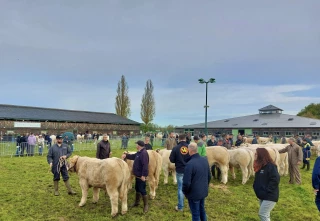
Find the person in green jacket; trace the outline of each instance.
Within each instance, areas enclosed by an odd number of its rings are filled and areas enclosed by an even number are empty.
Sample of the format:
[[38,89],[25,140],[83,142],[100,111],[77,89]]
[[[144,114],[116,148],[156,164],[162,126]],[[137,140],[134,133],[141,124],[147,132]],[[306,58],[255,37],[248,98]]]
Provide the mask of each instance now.
[[194,136],[194,138],[193,138],[195,143],[197,143],[198,149],[198,154],[203,157],[204,157],[208,156],[206,154],[206,148],[205,144],[202,139],[201,140],[198,136]]

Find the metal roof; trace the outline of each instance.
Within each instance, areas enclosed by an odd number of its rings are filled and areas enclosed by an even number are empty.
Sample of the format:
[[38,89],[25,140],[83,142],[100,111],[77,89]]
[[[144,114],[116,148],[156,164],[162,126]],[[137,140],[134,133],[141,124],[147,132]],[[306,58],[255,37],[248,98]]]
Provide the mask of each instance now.
[[37,107],[21,106],[0,104],[0,119],[13,120],[19,120],[52,121],[67,122],[90,123],[112,124],[133,125],[140,125],[140,123],[120,116],[113,113],[91,112],[87,111],[69,110],[61,109],[45,108]]
[[283,111],[283,110],[279,108],[272,105],[267,105],[269,106],[264,107],[258,110],[261,111],[275,111],[276,110]]
[[[320,120],[292,115],[283,114],[279,113],[274,113],[272,114],[258,114],[246,116],[227,119],[208,122],[207,125],[208,128],[235,128],[233,129],[240,128],[320,128]],[[193,129],[196,128],[204,128],[206,124],[202,123],[198,123],[200,124],[186,125],[177,128]]]

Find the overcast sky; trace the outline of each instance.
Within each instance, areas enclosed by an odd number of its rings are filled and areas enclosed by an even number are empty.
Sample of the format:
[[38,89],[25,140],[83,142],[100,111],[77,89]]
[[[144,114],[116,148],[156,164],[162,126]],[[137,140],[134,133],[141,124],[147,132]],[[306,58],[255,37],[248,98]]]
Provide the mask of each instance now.
[[117,83],[122,75],[126,76],[128,82],[132,113],[130,118],[140,122],[140,104],[146,81],[150,78],[154,84],[154,92],[156,103],[156,116],[153,122],[162,125],[183,125],[204,122],[205,86],[196,82],[200,78],[215,78],[217,83],[209,85],[208,100],[208,121],[258,113],[259,108],[272,104],[281,108],[288,114],[295,114],[305,106],[312,102],[320,102],[320,0],[315,0],[225,1],[186,1],[121,0],[115,1],[82,1],[78,0],[60,1],[34,0],[30,1],[8,0],[0,0],[0,68],[1,94],[0,103],[7,104],[105,112],[116,112],[114,107]]

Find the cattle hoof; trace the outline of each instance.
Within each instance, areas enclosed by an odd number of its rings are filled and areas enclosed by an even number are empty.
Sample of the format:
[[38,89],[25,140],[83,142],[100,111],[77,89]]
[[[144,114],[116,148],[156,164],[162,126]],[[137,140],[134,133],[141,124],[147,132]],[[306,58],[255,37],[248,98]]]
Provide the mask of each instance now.
[[79,207],[82,207],[86,204],[81,204],[80,202]]
[[128,212],[126,211],[122,211],[121,214],[124,215]]
[[91,203],[96,204],[97,204],[97,200],[96,202],[94,201]]
[[112,218],[115,218],[117,215],[117,213],[113,214],[111,214]]
[[153,200],[154,198],[155,200],[155,196],[151,196],[151,194],[149,198]]

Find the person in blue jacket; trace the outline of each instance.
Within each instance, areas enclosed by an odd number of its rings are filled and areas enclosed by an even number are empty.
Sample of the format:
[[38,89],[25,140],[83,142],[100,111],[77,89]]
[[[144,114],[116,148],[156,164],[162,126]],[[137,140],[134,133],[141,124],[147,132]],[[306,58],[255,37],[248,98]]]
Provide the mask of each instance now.
[[201,220],[202,221],[207,221],[207,219],[204,205],[205,203],[205,199],[208,195],[208,187],[211,179],[210,168],[208,162],[206,158],[200,156],[198,152],[198,146],[196,142],[191,142],[188,146],[189,155],[191,156],[190,159],[187,163],[184,171],[182,191],[188,200],[189,205],[192,216],[192,220],[195,221]]
[[315,196],[315,203],[319,211],[320,211],[320,195],[319,191],[320,183],[320,150],[317,150],[318,157],[317,158],[314,164],[312,176],[312,185],[314,190]]
[[265,148],[257,148],[255,158],[254,164],[255,178],[253,186],[255,194],[260,201],[259,217],[261,221],[265,221],[270,220],[270,213],[278,201],[279,197],[279,186],[280,178],[277,167],[274,162],[271,158],[268,152]]
[[307,167],[307,172],[310,168],[310,161],[311,153],[310,148],[311,150],[311,145],[308,143],[306,139],[303,139],[302,143],[303,149],[303,167],[302,165],[301,169],[304,169],[306,165]]

